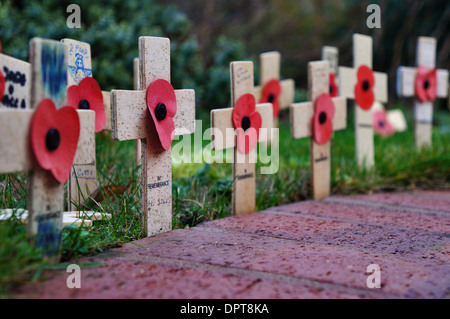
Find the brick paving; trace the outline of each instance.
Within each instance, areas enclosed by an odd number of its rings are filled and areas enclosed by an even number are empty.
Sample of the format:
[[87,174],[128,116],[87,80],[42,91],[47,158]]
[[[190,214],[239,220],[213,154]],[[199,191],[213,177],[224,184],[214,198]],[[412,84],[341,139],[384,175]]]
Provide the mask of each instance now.
[[[21,287],[15,293],[18,297],[41,298],[206,298],[220,299],[279,298],[450,298],[450,191],[416,191],[408,193],[393,193],[352,196],[333,196],[321,201],[306,201],[268,209],[262,212],[232,217],[204,223],[194,228],[174,231],[128,244],[93,257],[86,257],[73,262],[80,263],[102,262],[101,266],[82,269],[81,289],[68,289],[65,282],[69,274],[62,270],[46,271],[47,281]],[[366,282],[369,273],[365,271],[370,264],[379,264],[381,269],[381,288],[368,289]]]

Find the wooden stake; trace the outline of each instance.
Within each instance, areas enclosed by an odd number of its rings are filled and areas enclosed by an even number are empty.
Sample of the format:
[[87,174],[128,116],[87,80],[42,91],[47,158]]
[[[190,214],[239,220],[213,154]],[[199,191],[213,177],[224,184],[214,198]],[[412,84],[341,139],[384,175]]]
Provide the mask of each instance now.
[[[58,254],[61,242],[62,226],[62,217],[64,198],[64,185],[57,182],[50,172],[43,169],[36,165],[31,172],[29,182],[29,212],[28,231],[30,236],[35,236],[35,242],[36,246],[43,249],[48,256],[54,256]],[[67,80],[66,76],[67,64],[67,47],[63,44],[56,41],[37,38],[31,39],[30,52],[30,60],[32,69],[31,88],[31,109],[36,109],[39,103],[45,98],[49,98],[54,102],[56,107],[60,108],[66,105],[67,99]],[[50,71],[53,76],[47,76]]]
[[[309,97],[312,102],[296,103],[291,106],[290,121],[291,119],[291,133],[293,138],[311,137],[311,149],[310,153],[311,169],[311,181],[313,197],[317,200],[330,196],[330,160],[331,156],[330,149],[330,141],[324,144],[317,144],[312,136],[312,125],[314,114],[314,107],[316,99],[324,93],[329,94],[329,70],[327,61],[318,61],[308,63],[308,87]],[[341,130],[346,128],[347,119],[346,104],[346,97],[337,97],[332,99],[335,105],[335,115],[333,119],[333,130]]]

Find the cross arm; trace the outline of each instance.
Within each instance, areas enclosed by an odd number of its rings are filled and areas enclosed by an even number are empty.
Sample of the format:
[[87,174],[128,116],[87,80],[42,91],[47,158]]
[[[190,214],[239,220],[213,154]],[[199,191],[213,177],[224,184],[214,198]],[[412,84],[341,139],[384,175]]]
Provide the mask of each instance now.
[[[4,96],[0,101],[0,108],[5,107],[12,107],[12,104],[16,104],[18,108],[24,108],[29,109],[30,105],[31,72],[31,64],[27,62],[0,53],[0,70],[4,75],[6,82]],[[14,90],[13,95],[7,91],[9,84],[13,85]],[[13,76],[9,77],[7,73],[9,73]],[[13,82],[10,78],[14,78]]]
[[[211,110],[211,123],[212,133],[211,139],[212,149],[217,151],[234,147],[236,143],[234,126],[232,120],[233,108],[226,108],[222,109]],[[256,104],[256,111],[260,113],[262,119],[261,128],[267,129],[267,134],[261,134],[264,132],[260,132],[259,138],[259,142],[265,142],[270,140],[271,136],[271,130],[273,126],[273,112],[271,103]]]
[[[111,108],[112,138],[120,141],[142,139],[148,138],[148,130],[152,120],[146,104],[146,91],[113,90],[111,93]],[[176,90],[177,109],[177,113],[174,118],[175,130],[175,134],[189,134],[195,132],[195,95],[194,90]]]
[[104,130],[106,131],[110,131],[112,130],[111,123],[111,96],[110,92],[104,91],[102,91],[103,100],[104,104],[105,118],[105,123]]
[[[412,67],[408,67],[400,66],[397,71],[397,95],[403,97],[415,97],[415,81],[417,72],[417,68]],[[438,69],[436,74],[437,80],[437,97],[441,98],[445,98],[448,96],[447,85],[449,78],[449,74],[448,70]]]
[[[339,90],[339,94],[348,98],[354,99],[354,88],[357,81],[357,77],[356,70],[352,68],[346,67],[339,67],[339,83],[340,85]],[[375,82],[374,92],[375,96],[375,100],[384,103],[388,102],[388,88],[387,74],[378,72],[374,72]]]
[[30,110],[23,110],[1,109],[0,114],[0,174],[27,171],[32,168],[31,153],[31,147],[29,141],[29,129],[32,117],[34,112]]
[[347,99],[344,97],[336,97],[332,99],[335,106],[335,114],[332,121],[333,127],[333,131],[342,130],[346,129],[347,125]]

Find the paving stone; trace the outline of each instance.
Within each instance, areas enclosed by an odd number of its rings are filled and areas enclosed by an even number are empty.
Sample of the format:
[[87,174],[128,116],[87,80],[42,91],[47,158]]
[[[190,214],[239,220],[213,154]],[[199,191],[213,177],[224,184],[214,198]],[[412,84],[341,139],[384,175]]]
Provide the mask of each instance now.
[[[322,201],[306,201],[269,209],[263,212],[232,217],[205,223],[190,229],[177,230],[144,239],[105,252],[94,257],[85,257],[72,263],[104,262],[102,266],[82,269],[82,289],[68,289],[66,285],[67,272],[46,271],[47,281],[20,287],[15,293],[19,297],[27,296],[45,298],[213,298],[221,299],[232,298],[244,299],[253,298],[444,298],[450,296],[450,210],[449,191],[417,191],[409,193],[348,196],[334,196]],[[367,267],[372,264],[380,264],[382,289],[367,289]]]
[[[416,192],[412,193],[388,193],[368,195],[362,195],[345,197],[348,199],[354,199],[387,204],[400,205],[405,207],[416,208],[420,208],[427,209],[435,211],[444,211],[450,213],[450,203],[448,199],[443,199],[440,192],[439,194],[433,197],[430,192],[422,194],[421,192]],[[335,197],[343,197],[342,195]],[[448,196],[450,197],[450,193]]]

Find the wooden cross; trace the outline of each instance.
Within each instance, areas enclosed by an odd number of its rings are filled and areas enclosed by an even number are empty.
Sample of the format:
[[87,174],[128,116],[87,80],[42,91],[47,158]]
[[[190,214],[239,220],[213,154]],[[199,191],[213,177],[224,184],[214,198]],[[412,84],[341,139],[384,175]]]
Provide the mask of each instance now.
[[[135,167],[137,167],[141,165],[142,150],[141,142],[142,141],[138,139],[136,140],[135,141]],[[134,72],[133,71],[134,79],[134,88],[135,90],[139,90],[139,58],[135,58],[133,62],[133,66]]]
[[[33,111],[44,98],[50,98],[58,109],[66,104],[66,79],[65,74],[67,67],[67,55],[66,46],[56,41],[33,38],[30,45],[31,81],[30,109],[21,110],[5,109],[0,109],[0,149],[2,150],[0,158],[0,174],[25,171],[30,171],[30,178],[28,182],[29,190],[29,199],[28,232],[30,236],[34,236],[36,246],[42,249],[47,256],[54,257],[59,251],[61,240],[63,210],[64,204],[64,184],[59,183],[50,172],[38,166],[32,154],[29,132]],[[27,102],[26,94],[17,97]]]
[[[360,66],[365,65],[372,70],[372,37],[354,33],[353,38],[353,60],[354,68],[343,67],[339,67],[339,86],[340,96],[344,96],[351,99],[355,99],[354,89],[357,82],[357,71]],[[371,168],[374,164],[374,142],[372,120],[372,109],[364,110],[355,103],[355,141],[357,162],[360,167]],[[387,74],[373,71],[375,79],[375,86],[373,89],[376,101],[383,103],[388,102],[387,89]]]
[[[245,94],[251,94],[254,92],[253,67],[253,62],[233,62],[230,64],[231,78],[231,108],[218,109],[211,111],[212,145],[212,149],[217,151],[229,148],[233,148],[234,155],[233,168],[233,178],[232,209],[235,214],[244,214],[256,211],[255,178],[256,148],[245,154],[240,152],[237,146],[236,135],[232,119],[233,109],[241,96]],[[271,130],[273,126],[273,115],[272,104],[268,103],[256,104],[256,111],[260,113],[262,119],[261,128],[267,128],[266,134],[260,133],[259,138],[259,142],[266,142],[270,140],[271,136]]]
[[[145,235],[149,236],[168,231],[172,229],[172,184],[171,149],[163,150],[156,131],[154,123],[146,103],[147,90],[154,81],[160,79],[170,82],[170,42],[169,38],[147,37],[139,37],[139,58],[140,78],[138,91],[113,90],[111,94],[112,110],[112,137],[119,141],[140,139],[142,147],[141,165],[142,169],[141,179],[142,193],[143,223]],[[195,130],[195,92],[191,90],[176,90],[177,113],[173,119],[175,126],[175,135],[192,134]]]
[[[433,101],[428,101],[422,102],[417,98],[415,90],[415,81],[417,72],[417,68],[401,66],[397,72],[397,95],[403,97],[416,97],[414,103],[415,125],[415,139],[417,147],[427,146],[432,144],[431,137],[432,133]],[[428,37],[419,37],[417,42],[416,59],[416,65],[425,67],[429,70],[435,69],[436,65],[436,39]],[[437,72],[437,87],[436,96],[440,98],[444,98],[448,96],[447,86],[449,75],[448,70],[439,69]]]
[[[311,137],[311,148],[310,152],[311,170],[311,181],[313,197],[317,200],[330,196],[330,140],[324,144],[317,144],[313,137],[313,119],[315,115],[315,104],[318,97],[324,93],[329,94],[329,66],[327,61],[317,61],[308,63],[308,93],[310,102],[292,104],[290,110],[291,132],[292,138],[296,139],[306,137]],[[333,131],[345,129],[347,124],[346,97],[336,97],[332,99],[335,107],[335,113],[332,122]]]
[[30,63],[16,59],[7,55],[0,53],[0,72],[5,80],[4,94],[2,98],[0,98],[0,109],[4,108],[21,109],[30,109],[29,100],[30,102],[30,97],[31,67]]
[[[337,78],[338,70],[338,62],[339,52],[338,48],[330,46],[323,46],[322,49],[322,56],[321,61],[326,61],[330,64],[329,65],[330,74],[334,74],[335,76],[335,83],[338,87],[338,76]],[[330,85],[330,96],[333,92],[332,91],[334,88],[331,87],[331,82]],[[336,92],[337,96],[339,96],[339,92],[340,91]]]
[[[274,79],[279,81],[280,79],[281,57],[280,53],[276,51],[273,51],[260,54],[260,86],[254,87],[254,93],[257,104],[261,102],[262,92],[265,85],[270,81]],[[279,97],[280,106],[280,110],[288,108],[294,101],[295,87],[295,83],[293,79],[288,79],[280,81],[281,89],[281,93]],[[273,123],[273,127],[278,127],[278,117],[276,117]],[[270,100],[265,102],[272,102]]]

